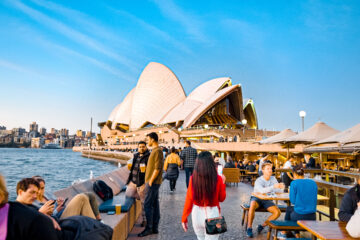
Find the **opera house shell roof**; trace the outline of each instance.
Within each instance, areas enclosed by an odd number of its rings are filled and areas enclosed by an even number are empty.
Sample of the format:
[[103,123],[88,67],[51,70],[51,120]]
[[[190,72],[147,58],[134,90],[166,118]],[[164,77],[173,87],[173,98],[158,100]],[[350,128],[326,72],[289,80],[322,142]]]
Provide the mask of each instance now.
[[248,128],[257,128],[257,118],[253,102],[251,99],[243,103],[242,94],[242,90],[240,85],[232,85],[231,79],[227,77],[212,79],[195,88],[187,97],[180,82],[174,73],[164,65],[159,63],[151,62],[145,68],[141,74],[136,86],[128,94],[120,104],[115,107],[108,118],[108,122],[111,122],[111,128],[116,129],[130,131],[150,126],[165,124],[169,124],[177,127],[188,128],[194,126],[207,124],[210,126],[229,124],[241,125],[241,121],[246,118]]

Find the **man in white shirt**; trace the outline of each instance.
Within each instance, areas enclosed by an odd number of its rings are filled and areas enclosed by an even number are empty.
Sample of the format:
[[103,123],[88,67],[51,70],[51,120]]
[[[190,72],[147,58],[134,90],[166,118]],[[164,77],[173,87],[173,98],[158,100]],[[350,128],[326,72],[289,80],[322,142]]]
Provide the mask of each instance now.
[[[255,210],[260,207],[266,209],[271,214],[266,221],[262,224],[258,226],[257,231],[259,235],[267,224],[268,221],[275,220],[281,215],[280,209],[275,205],[273,201],[269,200],[262,200],[255,197],[251,195],[250,202],[250,206],[248,216],[247,236],[251,238],[253,237],[252,226],[253,221],[255,214]],[[259,177],[255,182],[254,188],[254,192],[266,194],[279,193],[283,192],[284,187],[284,183],[279,183],[274,176],[272,176],[273,171],[272,170],[272,164],[267,162],[262,164],[262,168],[263,176]]]

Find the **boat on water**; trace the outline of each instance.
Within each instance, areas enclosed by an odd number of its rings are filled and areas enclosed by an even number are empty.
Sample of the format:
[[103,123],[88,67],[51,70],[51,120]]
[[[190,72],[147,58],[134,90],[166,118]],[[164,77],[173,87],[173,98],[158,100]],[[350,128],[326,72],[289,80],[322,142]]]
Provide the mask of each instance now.
[[63,149],[59,144],[53,143],[49,143],[44,145],[43,144],[42,149]]

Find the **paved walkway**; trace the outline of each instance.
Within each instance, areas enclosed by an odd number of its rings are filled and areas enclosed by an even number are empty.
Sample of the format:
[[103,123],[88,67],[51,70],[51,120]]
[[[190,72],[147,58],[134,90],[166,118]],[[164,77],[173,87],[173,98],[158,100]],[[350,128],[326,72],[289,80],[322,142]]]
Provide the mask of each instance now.
[[[166,240],[177,239],[196,239],[191,222],[191,214],[189,217],[189,229],[187,233],[184,232],[181,225],[181,218],[186,195],[185,174],[182,170],[177,182],[176,191],[170,194],[169,181],[164,181],[160,189],[160,199],[161,217],[159,229],[159,234],[149,236],[142,238],[138,238],[137,235],[144,229],[140,227],[141,217],[139,218],[137,223],[130,234],[128,238],[132,240],[137,239],[162,239]],[[226,200],[221,204],[222,210],[222,215],[224,215],[228,226],[228,231],[221,235],[219,239],[247,239],[245,230],[241,226],[241,219],[243,212],[240,207],[240,204],[244,202],[248,202],[253,188],[250,184],[240,182],[238,186],[229,186],[226,188],[227,194]],[[269,215],[268,213],[256,213],[253,227],[256,231],[256,226],[264,221]],[[259,236],[255,235],[254,239],[266,239],[266,234],[267,230],[266,230]],[[284,219],[283,215],[278,219]]]

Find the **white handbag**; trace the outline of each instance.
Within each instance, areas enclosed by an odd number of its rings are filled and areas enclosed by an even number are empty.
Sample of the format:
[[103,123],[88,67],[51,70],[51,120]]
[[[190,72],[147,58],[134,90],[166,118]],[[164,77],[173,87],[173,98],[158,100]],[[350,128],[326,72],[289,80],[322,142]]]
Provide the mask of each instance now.
[[354,214],[351,218],[349,222],[347,223],[346,228],[346,229],[351,237],[356,238],[360,238],[360,227],[359,229],[360,223],[360,209],[357,209]]

